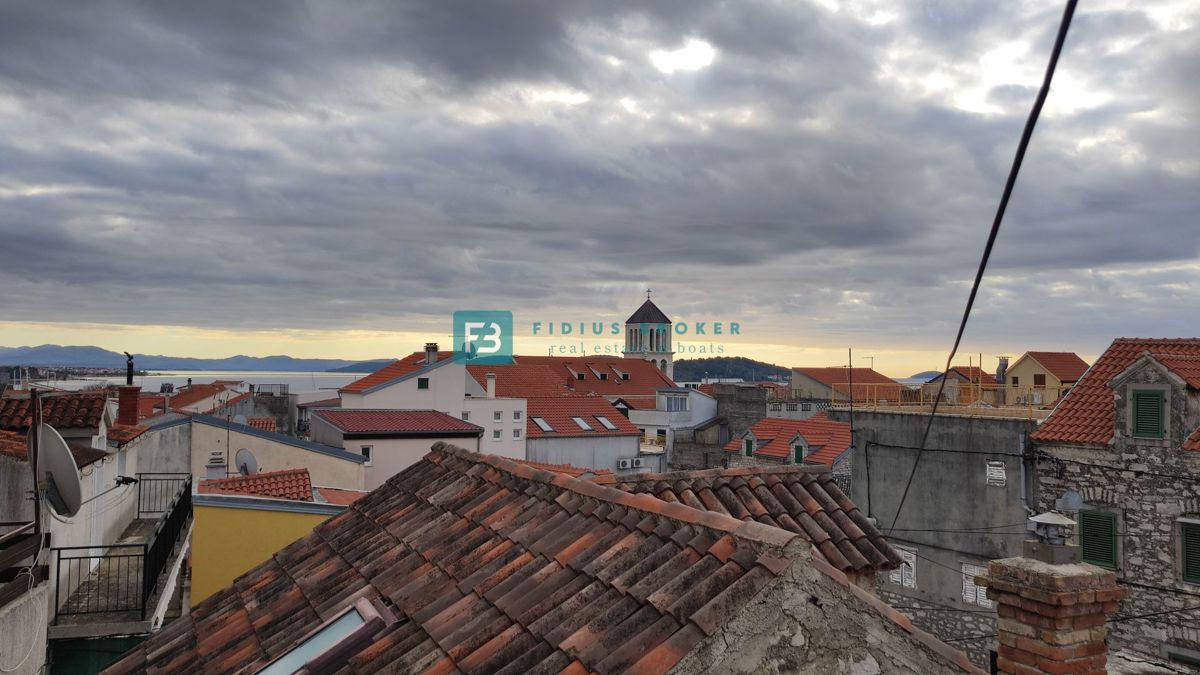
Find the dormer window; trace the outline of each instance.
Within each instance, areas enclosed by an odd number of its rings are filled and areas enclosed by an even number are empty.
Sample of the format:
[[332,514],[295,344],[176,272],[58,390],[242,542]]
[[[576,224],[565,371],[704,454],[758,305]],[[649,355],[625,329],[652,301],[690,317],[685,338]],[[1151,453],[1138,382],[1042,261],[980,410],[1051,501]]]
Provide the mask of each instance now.
[[576,379],[579,380],[585,380],[585,374],[581,372],[577,373],[576,374]]
[[1131,424],[1131,434],[1137,438],[1149,438],[1160,439],[1164,437],[1165,433],[1164,415],[1166,406],[1164,392],[1157,390],[1135,390],[1132,395]]

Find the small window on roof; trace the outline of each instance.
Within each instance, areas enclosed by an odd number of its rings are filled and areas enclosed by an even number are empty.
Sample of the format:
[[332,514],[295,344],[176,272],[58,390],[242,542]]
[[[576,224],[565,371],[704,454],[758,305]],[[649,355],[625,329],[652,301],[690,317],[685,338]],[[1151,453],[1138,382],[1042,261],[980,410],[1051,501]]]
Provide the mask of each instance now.
[[599,380],[606,380],[609,378],[608,377],[607,373],[602,372],[598,373]]
[[576,374],[576,379],[579,380],[585,380],[585,374],[581,372],[577,373]]
[[616,425],[611,422],[607,417],[598,415],[596,418],[605,429],[610,430],[617,430]]
[[629,380],[629,373],[621,373],[621,380]]
[[289,650],[259,671],[259,675],[289,675],[303,669],[307,672],[332,672],[336,670],[374,641],[389,627],[405,619],[398,619],[382,604],[377,605],[366,598],[360,598],[353,605],[324,623],[305,636]]
[[583,418],[578,416],[572,418],[575,423],[583,430],[588,431],[594,431],[593,427]]
[[552,432],[555,430],[553,428],[544,418],[535,416],[530,418],[543,432]]

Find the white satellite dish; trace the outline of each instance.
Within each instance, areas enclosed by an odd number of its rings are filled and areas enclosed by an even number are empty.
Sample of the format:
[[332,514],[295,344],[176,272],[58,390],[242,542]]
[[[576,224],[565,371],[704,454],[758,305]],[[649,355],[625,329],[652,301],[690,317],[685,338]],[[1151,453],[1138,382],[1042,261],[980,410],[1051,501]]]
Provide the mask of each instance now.
[[242,425],[247,425],[247,419],[245,415],[238,414],[233,419],[234,423]]
[[64,517],[74,516],[79,510],[81,505],[81,488],[78,468],[67,444],[58,432],[52,427],[44,423],[40,427],[40,433],[38,447],[38,468],[46,480],[46,496],[55,512]]
[[243,475],[254,475],[258,473],[258,467],[256,459],[249,449],[243,448],[238,450],[235,456],[235,464],[239,472]]

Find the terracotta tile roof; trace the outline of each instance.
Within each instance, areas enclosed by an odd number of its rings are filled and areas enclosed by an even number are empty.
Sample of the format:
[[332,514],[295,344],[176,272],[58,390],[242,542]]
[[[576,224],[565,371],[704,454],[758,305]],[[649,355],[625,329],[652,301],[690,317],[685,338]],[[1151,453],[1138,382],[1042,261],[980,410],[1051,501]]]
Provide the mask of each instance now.
[[[22,462],[28,461],[28,450],[26,433],[0,430],[0,455],[5,455]],[[77,467],[81,469],[108,456],[105,451],[74,443],[68,443],[68,447],[76,463]]]
[[537,462],[529,460],[525,460],[513,459],[512,461],[537,469],[567,474],[573,477],[590,476],[601,476],[612,475],[612,471],[608,469],[594,469],[583,467],[579,467],[567,464],[558,464]]
[[636,395],[632,396],[625,396],[617,397],[617,400],[622,401],[631,409],[640,410],[653,410],[657,408],[657,396]]
[[312,416],[321,418],[345,433],[354,434],[368,433],[373,434],[386,433],[409,434],[444,433],[456,433],[461,435],[482,432],[482,427],[435,410],[389,410],[367,409],[319,409],[312,412]]
[[1196,451],[1200,451],[1200,427],[1186,439],[1182,445],[1183,449]]
[[[849,383],[853,381],[855,398],[894,398],[898,400],[903,386],[892,379],[870,368],[818,367],[793,368],[793,375],[798,373],[829,387],[842,394],[849,393]],[[793,376],[793,387],[795,381]]]
[[[794,455],[793,439],[798,435],[803,437],[811,452],[805,460],[832,466],[834,461],[851,446],[850,424],[830,420],[823,410],[807,419],[799,420],[767,417],[752,425],[750,430],[756,441],[754,455],[776,459],[786,459]],[[725,448],[726,452],[742,452],[744,447],[744,436],[730,440]]]
[[902,560],[882,534],[841,490],[827,469],[808,466],[779,466],[775,467],[742,467],[654,474],[614,475],[591,478],[596,482],[632,493],[649,493],[667,502],[678,502],[698,509],[719,512],[745,521],[753,520],[804,535],[830,564],[843,572],[870,573],[897,568]]
[[1061,352],[1029,351],[1024,355],[1033,359],[1048,372],[1061,381],[1067,383],[1076,382],[1087,370],[1088,364],[1074,352]]
[[[425,351],[419,351],[396,361],[341,388],[341,392],[359,393],[421,369],[425,367]],[[437,361],[442,361],[453,357],[454,351],[439,351],[437,355]]]
[[[641,431],[602,396],[558,396],[560,397],[527,398],[526,429],[527,438],[601,436],[639,436]],[[542,431],[533,418],[543,419],[554,431]],[[591,427],[592,431],[584,430],[574,421],[573,417],[580,417]],[[604,417],[616,428],[609,430],[597,417]]]
[[200,480],[198,489],[199,493],[216,494],[233,494],[261,496],[310,502],[314,501],[309,473],[306,468],[261,473],[245,476],[235,476],[223,479]]
[[349,505],[369,493],[365,491],[326,487],[314,487],[314,490],[328,503],[338,505]]
[[[977,366],[963,366],[953,366],[951,370],[959,375],[965,381],[975,384],[981,384],[987,386],[994,386],[996,382],[994,375],[983,370]],[[931,383],[940,381],[942,375],[938,375],[930,380]]]
[[711,383],[706,383],[704,384],[700,384],[697,388],[699,391],[707,395],[712,396],[714,395],[715,385]]
[[162,414],[165,406],[166,396],[159,394],[152,394],[140,393],[138,403],[138,413],[139,419],[142,419]]
[[1108,386],[1109,382],[1128,368],[1146,352],[1174,371],[1195,387],[1200,385],[1200,379],[1193,381],[1189,377],[1200,378],[1200,372],[1193,371],[1194,358],[1200,357],[1200,338],[1161,339],[1117,338],[1069,392],[1060,400],[1051,414],[1031,435],[1032,440],[1044,442],[1059,442],[1107,445],[1113,436],[1115,409],[1112,390]]
[[248,426],[265,431],[273,432],[277,432],[277,422],[275,417],[248,417],[246,421],[247,426]]
[[219,390],[217,393],[218,398],[210,409],[206,411],[199,411],[205,414],[218,414],[240,402],[247,399],[252,398],[254,394],[251,392],[246,392],[238,393],[233,390],[227,390],[231,395],[226,399]]
[[1200,355],[1178,355],[1154,354],[1156,360],[1173,372],[1186,382],[1189,387],[1200,390]]
[[[497,373],[497,394],[523,397],[553,395],[557,393],[592,394],[613,397],[647,396],[654,397],[659,388],[677,386],[669,377],[649,361],[609,356],[575,357],[535,356],[516,356],[511,366],[468,366],[469,371],[476,380],[485,386],[484,376],[488,371]],[[523,369],[532,367],[542,367],[537,372],[547,373],[544,377],[557,389],[548,392],[543,388],[545,380],[539,383],[536,390],[518,390],[508,394],[500,394],[501,382],[505,379],[505,368]],[[522,381],[534,381],[529,375],[519,375]],[[628,379],[622,379],[622,374],[628,375]]]
[[[97,429],[103,417],[107,403],[106,393],[102,391],[90,392],[43,394],[43,421],[58,429],[77,429],[90,428]],[[0,429],[24,431],[30,427],[31,401],[28,395],[0,398]]]
[[508,365],[467,365],[466,370],[486,390],[486,373],[496,373],[496,395],[500,397],[512,397],[519,398],[537,396],[551,396],[572,394],[566,374],[547,364],[525,363],[521,362]]
[[[404,619],[347,661],[344,672],[449,673],[666,672],[746,609],[768,585],[787,583],[852,608],[846,625],[834,627],[809,623],[805,631],[835,631],[855,644],[871,635],[885,649],[897,642],[921,641],[923,664],[970,668],[963,655],[913,628],[907,618],[848,582],[844,574],[810,555],[799,534],[614,488],[437,443],[429,455],[207,599],[133,649],[105,672],[253,672],[293,647],[297,640],[357,598],[383,595]],[[809,560],[821,574],[781,576],[799,559]]]
[[297,404],[297,408],[308,408],[331,407],[340,407],[341,402],[339,398],[331,398],[329,399],[325,399]]
[[170,405],[173,410],[180,410],[223,392],[232,391],[223,385],[212,383],[206,384],[194,384],[188,387],[183,387],[170,396]]
[[149,430],[149,426],[142,424],[132,426],[122,425],[116,425],[108,428],[106,436],[108,442],[123,445],[128,443],[136,439]]

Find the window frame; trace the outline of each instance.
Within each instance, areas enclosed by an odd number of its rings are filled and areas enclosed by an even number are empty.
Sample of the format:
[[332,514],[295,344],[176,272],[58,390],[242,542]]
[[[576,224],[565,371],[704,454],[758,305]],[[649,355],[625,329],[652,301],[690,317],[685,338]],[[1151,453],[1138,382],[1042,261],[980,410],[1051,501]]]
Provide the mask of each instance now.
[[461,415],[461,419],[464,421],[469,421],[470,417],[470,411],[462,411]]
[[[1116,571],[1121,570],[1121,553],[1119,544],[1120,536],[1120,515],[1117,511],[1104,508],[1081,509],[1078,516],[1078,544],[1080,548],[1080,557],[1081,561],[1109,570]],[[1096,558],[1089,558],[1086,553],[1085,538],[1087,531],[1085,527],[1085,514],[1090,518],[1104,517],[1112,521],[1112,539],[1111,543],[1112,561],[1103,560]]]
[[755,443],[753,438],[747,435],[744,439],[743,447],[744,456],[749,457],[753,457],[754,447]]
[[522,411],[518,409],[513,411],[513,421],[522,421]]
[[[1129,435],[1134,438],[1152,440],[1163,440],[1167,438],[1167,413],[1169,400],[1165,390],[1157,388],[1139,388],[1131,390],[1129,398],[1128,419]],[[1146,433],[1139,428],[1138,417],[1139,401],[1146,400],[1153,398],[1158,398],[1158,427],[1156,433]]]
[[[1200,517],[1192,516],[1187,516],[1176,519],[1178,534],[1178,559],[1179,579],[1184,583],[1200,585]],[[1189,530],[1195,539],[1194,545],[1197,549],[1197,557],[1192,566],[1194,567],[1193,573],[1189,575],[1188,567],[1189,559],[1188,550]]]
[[396,616],[383,602],[361,597],[328,619],[293,643],[289,648],[260,669],[258,673],[268,673],[291,654],[318,636],[351,612],[356,611],[363,620],[362,624],[340,639],[306,660],[298,672],[332,672],[375,641],[391,626],[408,620]]
[[584,417],[576,415],[577,416],[572,416],[572,420],[581,431],[590,432],[596,431]]
[[428,390],[430,387],[430,378],[426,377],[417,377],[417,390]]
[[513,439],[520,439],[521,437],[521,431],[519,428],[515,428],[512,430],[513,434],[512,435]]
[[541,416],[532,416],[531,419],[538,428],[543,432],[548,432],[546,433],[554,432],[553,426]]
[[493,433],[492,440],[495,441],[499,441],[503,440],[502,433],[502,429],[496,428],[498,429],[493,429]]
[[503,410],[494,410],[493,413],[493,422],[503,422]]
[[360,445],[359,450],[361,455],[365,460],[363,465],[369,467],[373,465],[373,445]]

